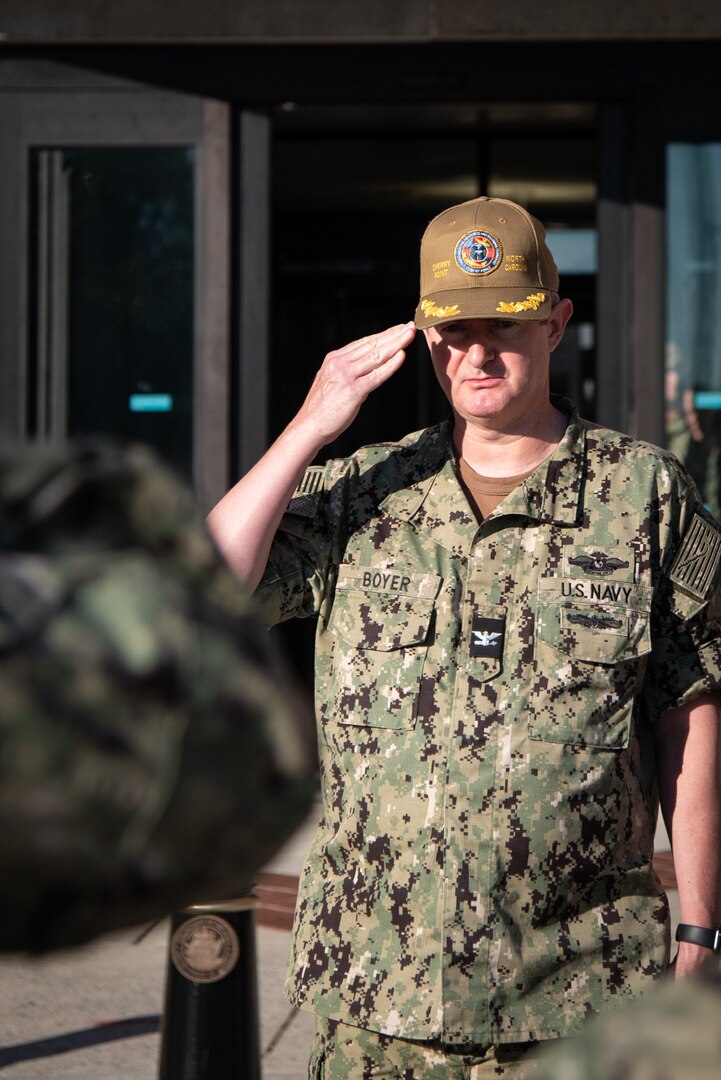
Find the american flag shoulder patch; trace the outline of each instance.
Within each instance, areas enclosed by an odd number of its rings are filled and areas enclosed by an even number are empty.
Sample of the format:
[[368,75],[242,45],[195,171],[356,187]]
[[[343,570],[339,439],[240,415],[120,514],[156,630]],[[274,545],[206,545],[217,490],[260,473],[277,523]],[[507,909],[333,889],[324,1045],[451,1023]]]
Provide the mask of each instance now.
[[714,587],[721,560],[721,531],[712,521],[696,512],[671,568],[670,579],[684,591],[699,600],[706,600]]
[[311,517],[315,515],[319,494],[324,488],[324,482],[325,466],[309,466],[306,470],[303,477],[293,494],[287,512],[297,515]]
[[294,498],[303,495],[316,494],[323,486],[323,482],[325,470],[325,466],[309,466],[306,470],[299,484],[294,493]]

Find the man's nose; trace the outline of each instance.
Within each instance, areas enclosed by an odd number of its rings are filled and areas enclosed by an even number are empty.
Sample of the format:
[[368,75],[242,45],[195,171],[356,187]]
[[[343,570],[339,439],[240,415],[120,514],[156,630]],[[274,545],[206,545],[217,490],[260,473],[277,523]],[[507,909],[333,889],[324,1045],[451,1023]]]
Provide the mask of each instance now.
[[480,367],[486,364],[495,354],[494,349],[484,337],[479,335],[474,337],[467,350],[467,357],[470,363]]

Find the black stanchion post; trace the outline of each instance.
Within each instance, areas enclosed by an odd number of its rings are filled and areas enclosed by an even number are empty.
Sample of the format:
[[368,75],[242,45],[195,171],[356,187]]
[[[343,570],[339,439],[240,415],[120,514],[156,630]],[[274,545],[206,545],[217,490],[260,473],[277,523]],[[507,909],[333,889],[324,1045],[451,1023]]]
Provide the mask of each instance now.
[[256,966],[254,909],[257,902],[253,896],[237,900],[195,905],[173,916],[170,937],[160,1058],[159,1080],[261,1080]]

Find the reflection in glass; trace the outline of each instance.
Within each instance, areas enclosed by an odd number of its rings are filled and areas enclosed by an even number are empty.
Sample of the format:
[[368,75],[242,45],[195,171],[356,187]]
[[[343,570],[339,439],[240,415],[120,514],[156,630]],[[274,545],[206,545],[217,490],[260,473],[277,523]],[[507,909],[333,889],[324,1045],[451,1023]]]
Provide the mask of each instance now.
[[717,517],[721,517],[721,143],[709,144],[670,144],[667,154],[667,332],[665,389],[666,399],[666,439],[668,447],[686,464],[699,486],[706,505]]
[[191,474],[194,306],[194,154],[187,148],[98,148],[88,149],[35,150],[33,160],[35,242],[32,399],[31,422],[39,435],[105,435],[149,443],[187,475]]

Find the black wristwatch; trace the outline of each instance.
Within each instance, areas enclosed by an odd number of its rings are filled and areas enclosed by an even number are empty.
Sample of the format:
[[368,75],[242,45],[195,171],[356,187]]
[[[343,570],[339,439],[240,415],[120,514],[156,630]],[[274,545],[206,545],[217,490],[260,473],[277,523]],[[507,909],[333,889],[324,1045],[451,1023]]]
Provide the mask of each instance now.
[[705,928],[690,924],[680,923],[675,934],[676,941],[689,942],[706,948],[721,956],[721,927],[713,928]]

